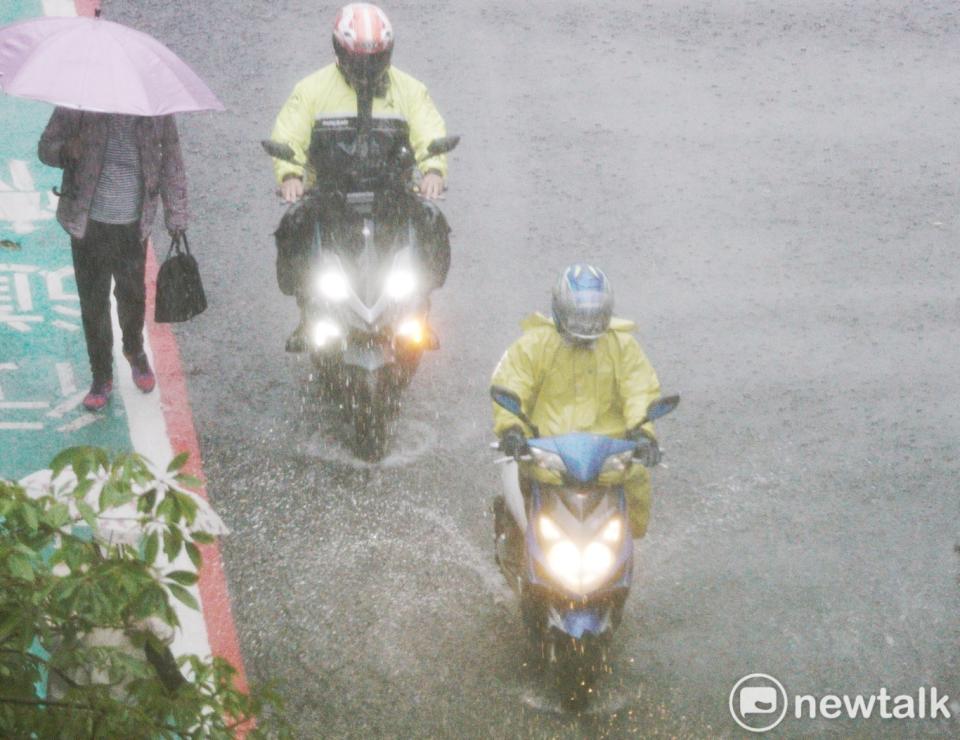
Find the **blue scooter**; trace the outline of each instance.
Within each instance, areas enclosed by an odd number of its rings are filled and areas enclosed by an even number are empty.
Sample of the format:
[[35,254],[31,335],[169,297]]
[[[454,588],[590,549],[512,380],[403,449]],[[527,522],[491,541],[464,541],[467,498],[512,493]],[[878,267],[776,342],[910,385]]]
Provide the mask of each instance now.
[[[506,579],[519,596],[522,616],[529,636],[560,691],[562,701],[569,708],[582,708],[590,701],[596,676],[605,669],[608,645],[620,621],[633,576],[633,547],[623,486],[600,486],[601,473],[616,472],[625,473],[636,461],[637,442],[581,432],[541,438],[538,429],[523,412],[520,398],[507,388],[491,387],[493,401],[522,420],[535,434],[528,442],[529,453],[519,459],[562,476],[562,485],[548,485],[529,477],[521,478],[518,461],[511,457],[500,459],[504,494],[494,501],[496,560]],[[675,395],[652,402],[641,425],[662,417],[677,408],[680,398]]]

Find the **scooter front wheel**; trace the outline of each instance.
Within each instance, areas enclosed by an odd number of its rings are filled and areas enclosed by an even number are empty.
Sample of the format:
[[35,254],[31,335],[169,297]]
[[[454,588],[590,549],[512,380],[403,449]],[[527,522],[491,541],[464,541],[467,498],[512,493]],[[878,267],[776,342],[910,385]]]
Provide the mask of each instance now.
[[389,413],[389,400],[382,371],[372,371],[355,383],[352,392],[352,414],[354,430],[354,440],[355,452],[360,458],[369,462],[377,462],[385,456],[387,437],[387,420]]

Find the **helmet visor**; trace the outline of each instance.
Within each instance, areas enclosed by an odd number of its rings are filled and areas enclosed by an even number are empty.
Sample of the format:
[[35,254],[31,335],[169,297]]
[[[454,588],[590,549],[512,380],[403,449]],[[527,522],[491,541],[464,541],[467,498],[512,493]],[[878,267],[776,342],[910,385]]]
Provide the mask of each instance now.
[[585,340],[594,340],[601,336],[608,328],[611,316],[610,296],[600,291],[581,291],[576,298],[576,308],[563,317],[563,330],[573,338]]
[[348,84],[356,91],[372,89],[376,95],[382,94],[385,90],[386,77],[390,64],[391,51],[386,51],[373,54],[353,54],[345,53],[339,56],[339,66]]

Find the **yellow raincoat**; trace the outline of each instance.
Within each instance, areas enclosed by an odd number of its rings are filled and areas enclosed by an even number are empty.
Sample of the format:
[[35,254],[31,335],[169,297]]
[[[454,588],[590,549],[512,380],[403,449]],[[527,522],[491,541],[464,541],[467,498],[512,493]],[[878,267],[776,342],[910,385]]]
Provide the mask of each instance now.
[[[659,380],[634,335],[635,323],[614,317],[608,331],[591,346],[577,346],[563,339],[552,320],[540,314],[533,314],[522,323],[523,335],[507,349],[494,372],[491,384],[511,389],[521,398],[524,411],[544,437],[574,432],[586,432],[621,438],[643,419],[648,404],[660,397]],[[622,480],[627,498],[633,537],[645,534],[650,511],[650,483],[646,469],[635,464]],[[494,403],[494,431],[499,436],[513,425],[525,426],[513,415]],[[548,483],[560,483],[556,475],[538,468],[526,472]],[[602,485],[616,484],[619,474],[606,474],[599,479]],[[646,424],[645,430],[653,434],[652,424]],[[533,434],[528,427],[524,433]]]
[[[332,62],[299,82],[277,116],[271,138],[292,147],[299,161],[305,161],[314,124],[319,120],[357,117],[357,95],[347,83],[336,64]],[[426,154],[427,147],[431,141],[446,135],[445,124],[423,84],[407,74],[391,66],[388,71],[389,81],[385,97],[373,98],[373,117],[405,120],[409,127],[411,144],[418,160]],[[273,160],[277,181],[281,183],[286,175],[303,176],[303,168],[280,160]],[[419,162],[422,173],[434,168],[445,177],[447,170],[445,156],[439,155]]]

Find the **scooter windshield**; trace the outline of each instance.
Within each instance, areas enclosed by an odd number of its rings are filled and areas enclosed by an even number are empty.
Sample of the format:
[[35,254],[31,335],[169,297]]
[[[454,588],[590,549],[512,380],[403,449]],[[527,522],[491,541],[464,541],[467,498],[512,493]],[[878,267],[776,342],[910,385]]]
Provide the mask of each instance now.
[[596,481],[607,457],[629,451],[635,448],[636,444],[632,441],[586,433],[571,433],[558,436],[534,439],[527,441],[530,447],[559,455],[567,469],[567,474],[578,482],[586,484]]

